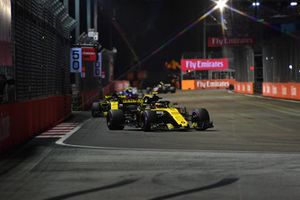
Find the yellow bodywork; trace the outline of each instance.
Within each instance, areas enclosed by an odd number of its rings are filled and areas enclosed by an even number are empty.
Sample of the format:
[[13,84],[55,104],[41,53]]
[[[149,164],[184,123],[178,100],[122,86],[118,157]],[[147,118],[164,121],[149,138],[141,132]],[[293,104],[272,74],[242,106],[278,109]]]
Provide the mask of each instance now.
[[169,130],[170,130],[174,129],[174,126],[170,123],[168,123],[167,126]]
[[193,122],[192,124],[192,128],[197,128],[198,127],[198,123],[197,122]]
[[111,106],[111,110],[118,110],[119,106],[118,107],[118,102],[116,101],[112,101],[114,102],[110,102]]
[[[157,112],[161,111],[168,112],[173,118],[176,122],[177,124],[183,127],[187,127],[189,124],[186,120],[179,112],[176,108],[157,108],[152,110]],[[170,127],[167,124],[168,128]]]
[[143,99],[125,99],[121,102],[124,103],[143,103]]

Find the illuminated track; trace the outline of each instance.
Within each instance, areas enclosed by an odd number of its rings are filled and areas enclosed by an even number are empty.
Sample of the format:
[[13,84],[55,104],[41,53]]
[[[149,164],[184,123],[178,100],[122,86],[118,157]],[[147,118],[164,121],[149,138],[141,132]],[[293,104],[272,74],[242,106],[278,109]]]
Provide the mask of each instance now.
[[107,129],[105,119],[93,119],[84,125],[82,129],[61,143],[74,147],[95,148],[106,149],[156,149],[175,150],[179,149],[186,150],[214,150],[243,151],[293,152],[300,152],[300,137],[298,133],[300,125],[297,121],[300,116],[300,104],[296,103],[259,98],[252,98],[247,96],[234,94],[229,94],[225,91],[196,91],[190,92],[178,93],[174,95],[165,95],[171,102],[175,101],[185,106],[190,110],[197,108],[204,107],[209,110],[211,117],[215,124],[215,128],[200,132],[196,131],[182,132],[144,132],[137,129],[128,128],[122,131],[111,131]]
[[[90,119],[75,129],[73,134],[65,142],[69,146],[53,145],[53,139],[36,138],[19,150],[0,159],[0,199],[22,200],[53,200],[76,199],[80,200],[89,199],[129,200],[136,199],[156,200],[163,199],[187,199],[191,200],[206,199],[226,199],[230,200],[251,199],[270,199],[274,200],[289,199],[297,199],[300,195],[299,187],[300,183],[300,140],[299,131],[300,103],[272,100],[228,93],[224,91],[191,91],[165,96],[172,101],[177,101],[191,109],[195,107],[207,107],[215,124],[216,128],[210,131],[198,132],[152,132],[146,133],[136,130],[108,131],[103,119],[96,118]],[[91,113],[80,113],[84,119]]]

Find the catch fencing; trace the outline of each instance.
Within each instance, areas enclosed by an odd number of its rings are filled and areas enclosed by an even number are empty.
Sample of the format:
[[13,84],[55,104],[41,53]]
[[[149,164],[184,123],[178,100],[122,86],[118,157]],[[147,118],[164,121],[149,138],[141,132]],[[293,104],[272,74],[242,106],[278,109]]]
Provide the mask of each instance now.
[[16,93],[16,100],[20,101],[43,97],[63,95],[70,94],[69,61],[69,34],[75,25],[75,20],[69,17],[66,10],[61,2],[57,0],[15,0],[13,3],[13,19],[12,23],[14,50],[14,66]]

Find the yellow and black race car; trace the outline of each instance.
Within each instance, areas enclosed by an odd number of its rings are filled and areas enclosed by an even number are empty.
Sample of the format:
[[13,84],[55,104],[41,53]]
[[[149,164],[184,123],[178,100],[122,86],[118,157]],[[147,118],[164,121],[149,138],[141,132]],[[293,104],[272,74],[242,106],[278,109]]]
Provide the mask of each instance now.
[[124,109],[122,108],[123,110],[127,108],[127,107],[131,108],[136,107],[143,102],[142,98],[143,94],[139,93],[138,92],[137,88],[128,87],[128,88],[120,92],[114,92],[113,94],[109,96],[105,96],[102,100],[95,102],[92,104],[91,111],[92,117],[105,116],[107,115],[107,113],[110,109],[114,109],[112,107],[118,106],[123,107],[124,105]]
[[[107,125],[110,130],[120,130],[124,129],[125,125],[140,128],[145,131],[160,130],[187,130],[193,128],[197,130],[205,130],[213,127],[213,123],[210,121],[210,117],[208,112],[206,109],[202,108],[194,110],[190,116],[185,109],[180,107],[176,105],[171,105],[169,101],[162,101],[157,95],[150,96],[152,95],[143,97],[143,103],[139,106],[133,109],[129,109],[125,110],[117,106],[111,106],[112,109],[108,111],[107,118]],[[115,102],[110,102],[113,104]]]
[[152,88],[147,88],[147,91],[150,92],[156,92],[161,94],[162,93],[176,93],[176,87],[172,86],[174,85],[163,83],[161,80],[161,82]]
[[110,110],[110,101],[119,97],[115,96],[111,95],[113,96],[106,96],[101,100],[93,103],[91,109],[91,113],[92,117],[106,116],[108,111]]
[[121,109],[124,111],[122,112],[127,112],[128,110],[132,110],[137,108],[143,101],[143,99],[137,96],[135,96],[120,94],[114,93],[116,94],[114,94],[110,96],[104,96],[106,97],[102,100],[98,102],[94,102],[92,105],[91,112],[93,117],[102,116],[106,116],[109,110],[113,109],[113,110],[117,109]]

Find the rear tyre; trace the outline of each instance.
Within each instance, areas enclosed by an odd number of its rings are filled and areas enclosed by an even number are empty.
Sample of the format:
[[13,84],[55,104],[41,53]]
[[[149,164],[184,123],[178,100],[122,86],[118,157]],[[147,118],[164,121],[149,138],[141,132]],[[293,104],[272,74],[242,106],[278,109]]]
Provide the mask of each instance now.
[[206,130],[206,129],[211,127],[212,126],[210,121],[210,117],[208,112],[205,108],[201,108],[199,109],[195,109],[192,114],[192,123],[196,125],[196,126],[193,127],[198,130]]
[[98,117],[99,116],[100,108],[99,103],[98,102],[94,102],[92,105],[91,110],[91,114],[93,118]]
[[168,91],[167,87],[166,86],[162,86],[161,89],[162,92],[160,93],[167,93]]
[[123,130],[124,128],[125,120],[124,115],[122,110],[110,110],[107,115],[107,125],[110,130]]
[[147,95],[148,94],[152,92],[152,88],[151,87],[147,87],[146,90]]
[[145,110],[147,111],[144,111],[141,117],[141,126],[142,130],[146,132],[151,131],[151,128],[152,124],[156,122],[156,114],[155,112],[150,110]]
[[176,88],[173,86],[172,85],[169,89],[171,93],[176,93]]

